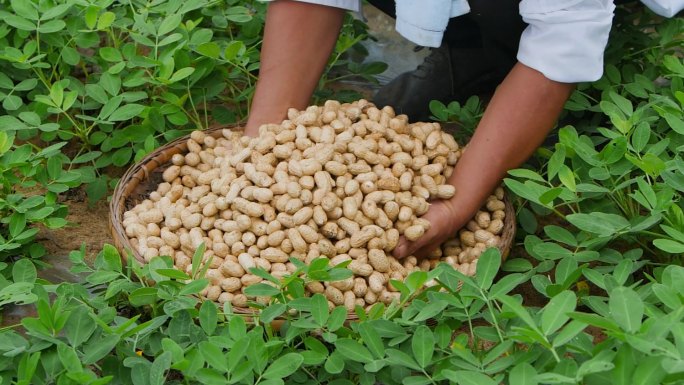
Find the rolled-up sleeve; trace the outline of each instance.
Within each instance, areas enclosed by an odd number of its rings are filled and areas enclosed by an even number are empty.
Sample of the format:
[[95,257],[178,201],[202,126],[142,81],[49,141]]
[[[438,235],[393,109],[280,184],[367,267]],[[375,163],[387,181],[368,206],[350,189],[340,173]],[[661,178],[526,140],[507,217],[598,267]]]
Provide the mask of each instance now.
[[672,17],[684,9],[684,0],[641,0],[647,6],[654,12],[662,16],[668,17]]
[[612,24],[614,5],[612,0],[576,0],[568,1],[546,0],[522,0],[520,4],[520,14],[528,25],[521,37],[517,58],[522,63],[542,73],[551,80],[568,83],[599,80],[603,71],[603,57]]
[[[327,6],[339,8],[354,12],[361,12],[361,0],[296,0],[296,1]],[[275,1],[273,0],[261,0],[266,2]]]

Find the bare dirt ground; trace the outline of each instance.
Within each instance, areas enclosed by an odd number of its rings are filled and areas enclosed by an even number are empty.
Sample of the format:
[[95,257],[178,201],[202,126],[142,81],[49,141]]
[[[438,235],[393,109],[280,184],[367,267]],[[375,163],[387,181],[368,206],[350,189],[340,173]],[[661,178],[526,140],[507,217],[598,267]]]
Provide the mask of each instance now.
[[108,226],[109,214],[108,203],[103,200],[97,202],[93,205],[89,205],[84,193],[79,190],[69,196],[64,202],[68,207],[68,225],[61,229],[51,230],[42,229],[36,239],[47,248],[47,254],[43,261],[49,263],[52,267],[41,272],[41,277],[53,282],[64,281],[72,281],[78,278],[69,272],[70,264],[68,256],[71,251],[79,250],[84,243],[87,261],[92,261],[105,243],[112,243],[112,238]]

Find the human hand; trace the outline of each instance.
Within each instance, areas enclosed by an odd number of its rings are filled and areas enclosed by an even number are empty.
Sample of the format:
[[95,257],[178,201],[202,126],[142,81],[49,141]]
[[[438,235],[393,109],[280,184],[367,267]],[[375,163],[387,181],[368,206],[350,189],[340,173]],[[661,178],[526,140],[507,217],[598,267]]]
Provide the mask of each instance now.
[[404,258],[413,255],[420,259],[427,256],[449,238],[455,234],[467,221],[467,218],[464,218],[463,211],[456,208],[453,198],[448,200],[440,200],[432,202],[428,211],[422,218],[428,220],[431,225],[424,235],[412,242],[402,236],[397,246],[393,252],[394,257],[398,259]]

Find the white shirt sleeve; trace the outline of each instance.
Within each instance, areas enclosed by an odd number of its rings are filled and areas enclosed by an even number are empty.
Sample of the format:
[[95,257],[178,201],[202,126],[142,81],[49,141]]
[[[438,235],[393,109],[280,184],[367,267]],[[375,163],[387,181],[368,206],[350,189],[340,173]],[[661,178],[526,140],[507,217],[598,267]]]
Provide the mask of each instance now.
[[[361,0],[296,0],[296,1],[327,6],[339,8],[354,12],[361,12]],[[275,1],[273,0],[261,0],[264,1]]]
[[662,16],[668,17],[672,17],[684,9],[684,0],[641,0],[647,6],[654,12]]
[[407,39],[418,45],[430,47],[440,47],[443,36],[450,18],[456,17],[467,13],[471,10],[466,0],[396,0],[396,31]]
[[598,80],[603,74],[603,57],[612,24],[614,5],[612,0],[578,0],[566,1],[544,0],[522,0],[520,4],[520,13],[524,21],[529,24],[522,34],[517,57],[520,62],[542,73],[549,79],[561,82],[572,83]]

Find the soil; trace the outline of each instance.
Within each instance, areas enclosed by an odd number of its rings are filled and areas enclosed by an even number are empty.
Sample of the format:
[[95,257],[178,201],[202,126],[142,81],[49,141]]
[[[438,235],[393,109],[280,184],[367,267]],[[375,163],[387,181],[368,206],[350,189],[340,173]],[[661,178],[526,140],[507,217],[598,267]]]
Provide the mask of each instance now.
[[82,189],[70,195],[63,203],[67,205],[69,213],[67,217],[69,224],[63,228],[55,230],[42,229],[36,239],[46,247],[48,252],[45,261],[52,264],[54,269],[58,268],[55,262],[60,263],[68,260],[68,255],[71,251],[80,249],[84,243],[87,261],[92,262],[105,243],[112,243],[112,237],[108,227],[109,215],[108,202],[101,200],[90,206]]

